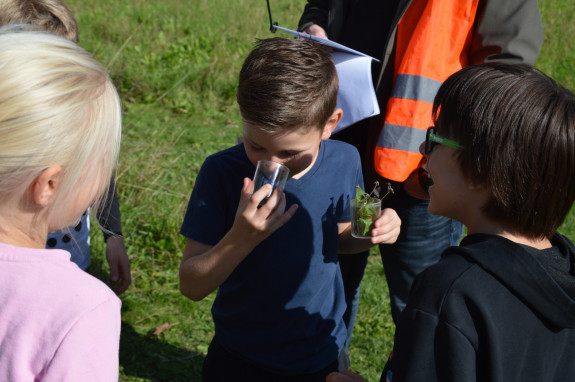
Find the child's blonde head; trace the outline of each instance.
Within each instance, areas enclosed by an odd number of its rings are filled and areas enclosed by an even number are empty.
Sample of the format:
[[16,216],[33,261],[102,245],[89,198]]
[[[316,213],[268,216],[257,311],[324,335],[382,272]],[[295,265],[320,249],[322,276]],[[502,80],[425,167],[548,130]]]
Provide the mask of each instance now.
[[60,166],[63,172],[52,203],[41,212],[47,216],[50,228],[61,228],[72,222],[54,221],[57,212],[66,209],[66,200],[88,186],[95,201],[93,206],[97,212],[103,193],[106,189],[116,163],[121,135],[121,113],[119,97],[105,70],[89,53],[70,41],[45,32],[19,31],[4,27],[0,29],[0,207],[4,212],[8,203],[22,203],[22,197],[35,179],[50,166]]
[[61,0],[0,0],[0,25],[17,24],[27,24],[34,25],[44,30],[55,34],[77,43],[78,41],[78,27],[75,19],[71,12]]

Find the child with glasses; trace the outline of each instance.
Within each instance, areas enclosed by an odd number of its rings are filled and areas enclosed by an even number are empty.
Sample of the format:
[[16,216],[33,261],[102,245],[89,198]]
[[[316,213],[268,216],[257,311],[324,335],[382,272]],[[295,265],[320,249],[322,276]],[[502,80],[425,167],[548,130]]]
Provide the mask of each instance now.
[[[425,167],[431,178],[429,212],[458,220],[467,226],[468,234],[458,246],[445,250],[439,263],[429,268],[417,277],[397,326],[393,357],[381,378],[391,377],[393,381],[574,381],[575,375],[575,247],[569,239],[557,232],[575,200],[575,96],[548,77],[529,66],[498,63],[490,63],[466,68],[451,76],[440,88],[434,103],[435,127],[429,129],[426,140],[420,148],[427,160]],[[333,374],[327,381],[362,380],[358,375]]]

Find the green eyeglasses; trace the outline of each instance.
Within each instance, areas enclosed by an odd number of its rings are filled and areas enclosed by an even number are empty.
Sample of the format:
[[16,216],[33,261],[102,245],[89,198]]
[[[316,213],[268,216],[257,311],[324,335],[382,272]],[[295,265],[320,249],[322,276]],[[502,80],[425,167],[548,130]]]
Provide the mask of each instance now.
[[425,142],[425,153],[426,155],[432,152],[437,143],[439,144],[453,148],[457,150],[462,150],[465,148],[461,144],[455,141],[439,136],[435,134],[435,127],[431,126],[427,130]]

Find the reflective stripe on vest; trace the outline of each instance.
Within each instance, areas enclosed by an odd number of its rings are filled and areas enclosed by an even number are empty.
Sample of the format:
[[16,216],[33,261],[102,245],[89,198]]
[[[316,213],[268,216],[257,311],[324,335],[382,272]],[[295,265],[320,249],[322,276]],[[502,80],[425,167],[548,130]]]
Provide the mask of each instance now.
[[[375,153],[378,159],[375,163],[375,169],[379,174],[385,173],[386,178],[396,181],[404,181],[413,169],[417,168],[421,158],[419,146],[425,139],[427,127],[431,124],[431,111],[433,100],[442,82],[420,76],[401,74],[397,75],[393,93],[388,105],[388,109],[392,109],[393,113],[387,114],[384,126],[378,140]],[[385,163],[385,168],[377,167],[380,163]],[[411,126],[426,126],[423,129]]]
[[468,60],[467,53],[470,47],[474,21],[479,0],[413,0],[397,26],[394,85],[392,95],[386,106],[385,119],[374,153],[374,167],[377,173],[387,179],[402,182],[418,167],[422,157],[419,151],[420,144],[424,141],[426,129],[433,123],[431,112],[435,95],[442,82],[451,74],[467,65]]
[[397,76],[393,94],[393,100],[394,108],[407,108],[402,114],[400,109],[394,115],[399,119],[390,123],[387,119],[377,144],[378,147],[415,152],[419,154],[419,144],[425,140],[425,130],[406,126],[401,122],[412,122],[414,118],[412,113],[417,110],[418,106],[423,110],[419,118],[423,124],[429,118],[427,105],[417,105],[403,100],[421,101],[431,104],[442,82],[420,76],[408,75],[403,74]]
[[436,94],[442,82],[433,79],[415,75],[405,74],[398,74],[396,77],[392,97],[395,98],[400,98],[423,101],[429,103],[433,103]]

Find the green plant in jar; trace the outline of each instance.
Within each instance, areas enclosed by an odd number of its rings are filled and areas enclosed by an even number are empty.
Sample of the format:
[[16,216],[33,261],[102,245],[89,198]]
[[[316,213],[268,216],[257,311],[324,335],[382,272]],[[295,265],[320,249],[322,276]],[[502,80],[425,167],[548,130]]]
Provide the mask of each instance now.
[[385,194],[381,195],[381,190],[379,182],[375,181],[373,190],[369,194],[362,190],[360,186],[356,186],[356,191],[351,215],[352,221],[352,236],[359,238],[371,236],[370,232],[374,227],[375,220],[378,218],[381,211],[381,201],[394,192],[390,183],[387,183],[387,189]]

